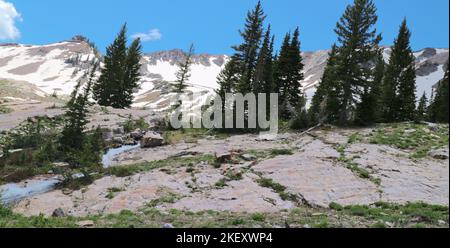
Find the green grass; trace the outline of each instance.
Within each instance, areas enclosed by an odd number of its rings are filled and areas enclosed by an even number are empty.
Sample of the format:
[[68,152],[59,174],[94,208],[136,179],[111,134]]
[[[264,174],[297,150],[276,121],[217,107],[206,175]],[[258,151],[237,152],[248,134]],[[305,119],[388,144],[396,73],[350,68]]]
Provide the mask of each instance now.
[[288,200],[292,201],[297,202],[297,197],[294,195],[287,192],[286,191],[286,187],[280,184],[275,182],[271,179],[265,178],[261,178],[257,180],[257,183],[262,187],[269,188],[273,190],[279,195],[282,200]]
[[162,196],[158,198],[153,200],[149,203],[146,205],[149,207],[156,207],[162,204],[167,203],[174,203],[178,200],[182,198],[180,195],[176,194],[165,189],[159,189],[159,190],[162,195]]
[[359,142],[361,142],[363,140],[363,136],[358,132],[351,134],[349,138],[347,143],[349,144],[353,144]]
[[139,129],[143,131],[147,131],[149,129],[150,125],[146,122],[144,118],[140,118],[136,120],[131,119],[131,116],[129,116],[129,118],[123,125],[124,131],[127,133],[131,132],[137,129]]
[[294,154],[292,150],[290,149],[272,149],[270,152],[270,153],[272,156],[287,155],[292,155]]
[[266,216],[264,214],[260,213],[255,213],[251,215],[252,220],[256,221],[257,222],[264,222],[266,220]]
[[206,129],[181,129],[179,130],[172,130],[166,131],[162,134],[165,140],[168,144],[175,144],[180,142],[183,141],[187,143],[195,143],[200,139],[204,138],[207,136],[214,136],[217,138],[226,139],[230,135],[225,133],[216,132]]
[[142,172],[149,171],[165,167],[172,166],[170,167],[188,166],[189,164],[193,164],[202,162],[206,162],[212,164],[215,162],[215,157],[212,155],[199,155],[192,157],[187,157],[169,158],[165,160],[161,160],[130,165],[117,166],[106,169],[106,173],[112,175],[119,177],[125,177],[133,175]]
[[[121,228],[128,228],[132,227],[139,228],[145,227],[150,228],[159,228],[165,223],[170,223],[177,228],[200,228],[273,227],[284,227],[286,223],[291,227],[303,227],[307,225],[314,228],[333,228],[348,227],[383,228],[391,227],[424,228],[434,227],[449,228],[449,212],[448,207],[415,203],[401,205],[386,203],[378,203],[373,206],[348,206],[339,211],[331,211],[327,209],[304,207],[296,208],[289,211],[282,211],[275,213],[241,213],[206,211],[195,212],[175,210],[171,210],[162,212],[154,208],[154,206],[175,201],[178,196],[167,194],[135,213],[125,210],[117,214],[103,215],[96,215],[84,217],[66,217],[60,218],[39,216],[29,217],[13,213],[10,209],[0,206],[0,227],[14,228],[21,227],[53,228],[66,227],[78,227],[77,222],[84,220],[90,220],[94,222],[94,227]],[[444,221],[444,225],[438,224],[439,220]]]
[[0,105],[0,114],[7,114],[12,112],[12,109],[7,107],[3,106]]
[[124,191],[124,189],[113,187],[112,188],[108,188],[107,191],[107,195],[105,197],[109,199],[113,199],[116,195],[118,193]]
[[337,203],[333,202],[329,204],[329,208],[333,210],[340,211],[341,211],[345,208],[343,206]]
[[426,157],[430,150],[447,146],[449,142],[449,128],[448,124],[439,124],[436,131],[430,130],[425,124],[403,123],[398,124],[380,125],[369,139],[369,142],[373,144],[380,144],[389,145],[400,149],[409,150],[412,158],[418,159]]

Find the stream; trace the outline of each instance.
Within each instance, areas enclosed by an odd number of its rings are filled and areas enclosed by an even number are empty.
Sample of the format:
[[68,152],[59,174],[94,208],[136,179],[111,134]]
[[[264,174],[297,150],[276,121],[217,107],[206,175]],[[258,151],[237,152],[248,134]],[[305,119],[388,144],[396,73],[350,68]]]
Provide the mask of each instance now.
[[7,205],[13,204],[18,202],[26,198],[45,193],[53,190],[62,180],[60,176],[55,176],[55,177],[47,179],[31,180],[27,183],[23,184],[16,183],[12,183],[0,186],[0,203]]
[[[54,177],[45,179],[29,180],[28,183],[13,183],[2,185],[0,185],[0,203],[7,205],[10,205],[18,202],[26,198],[49,192],[56,188],[56,187],[62,180],[61,176],[56,176]],[[111,167],[113,163],[113,159],[120,154],[140,147],[139,143],[136,145],[125,145],[118,148],[109,149],[102,157],[102,164],[104,168]]]

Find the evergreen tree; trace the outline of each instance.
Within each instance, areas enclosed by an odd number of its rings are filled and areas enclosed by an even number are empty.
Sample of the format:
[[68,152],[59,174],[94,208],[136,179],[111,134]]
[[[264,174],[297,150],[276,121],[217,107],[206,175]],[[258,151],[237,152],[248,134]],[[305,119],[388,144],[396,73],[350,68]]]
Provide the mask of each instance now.
[[101,71],[101,76],[94,86],[93,91],[95,100],[102,106],[111,106],[117,108],[124,108],[129,107],[133,99],[133,91],[138,87],[141,53],[141,47],[139,39],[134,40],[130,47],[127,49],[127,40],[126,36],[127,28],[125,23],[121,29],[115,40],[107,49],[104,58],[104,65]]
[[259,52],[258,58],[255,70],[253,82],[253,88],[252,92],[256,94],[259,93],[271,93],[273,90],[273,39],[271,36],[271,29],[270,24],[264,36],[262,47]]
[[126,63],[125,72],[125,77],[123,81],[122,90],[121,92],[116,92],[118,97],[117,102],[119,102],[119,107],[128,107],[132,105],[133,99],[133,95],[135,91],[139,86],[140,74],[141,66],[140,62],[141,58],[142,50],[140,39],[139,38],[134,40],[130,46],[127,51]]
[[415,121],[420,122],[420,121],[424,121],[428,118],[426,118],[427,114],[427,107],[428,101],[425,91],[419,101],[419,103],[417,109],[415,113],[416,113],[416,117]]
[[216,94],[218,94],[221,98],[223,101],[225,98],[225,94],[228,93],[234,93],[237,85],[240,79],[240,70],[239,62],[236,56],[232,56],[228,62],[226,64],[224,68],[219,74],[217,78],[217,82],[219,86],[220,87],[216,90]]
[[383,84],[383,101],[384,121],[388,122],[401,121],[409,121],[414,120],[414,113],[416,106],[416,85],[415,80],[416,76],[415,67],[415,61],[410,44],[410,32],[407,27],[406,18],[401,25],[398,36],[395,40],[388,66],[387,65],[386,73]]
[[188,82],[191,75],[190,73],[190,69],[193,61],[192,61],[194,53],[194,45],[192,44],[189,49],[188,53],[185,53],[185,57],[183,61],[178,64],[178,68],[179,68],[176,74],[176,80],[174,84],[173,85],[173,93],[180,94],[184,93],[186,88],[187,88],[187,82]]
[[301,82],[304,78],[303,69],[304,67],[300,49],[299,28],[295,29],[289,50],[290,71],[289,76],[290,79],[286,88],[288,99],[291,105],[297,108],[303,109],[305,101],[304,96],[301,90]]
[[372,0],[355,0],[353,5],[349,5],[337,25],[335,31],[338,37],[338,41],[341,45],[338,49],[338,56],[337,77],[335,82],[336,86],[334,86],[329,94],[336,102],[328,100],[327,105],[333,109],[339,108],[339,112],[338,116],[329,115],[329,122],[345,125],[351,123],[354,116],[354,109],[355,105],[364,93],[364,91],[371,83],[373,79],[373,73],[369,66],[370,62],[374,60],[378,52],[378,45],[381,40],[381,36],[377,35],[377,31],[374,27],[377,21],[376,8]]
[[308,111],[309,119],[313,125],[336,119],[338,116],[338,105],[331,104],[330,102],[337,102],[337,100],[332,92],[337,91],[333,89],[340,84],[337,83],[337,77],[336,73],[337,69],[337,52],[338,48],[335,43],[329,53],[329,57],[320,83],[312,99],[311,106]]
[[241,45],[232,47],[235,51],[235,56],[238,60],[240,65],[240,80],[236,86],[239,93],[245,94],[251,92],[254,87],[253,82],[254,75],[256,67],[258,56],[258,52],[260,47],[261,39],[263,32],[263,23],[265,19],[265,15],[260,0],[256,5],[255,9],[247,13],[246,23],[243,31],[240,31],[240,34],[243,39],[243,43]]
[[435,95],[433,99],[429,108],[429,113],[430,121],[434,122],[443,123],[449,123],[449,63],[447,60],[445,75],[443,79],[437,84]]
[[[235,93],[236,86],[240,79],[240,64],[236,56],[232,56],[225,66],[223,70],[219,74],[217,78],[217,82],[219,86],[215,91],[217,95],[222,101],[222,113],[223,115],[227,109],[231,109],[235,106],[227,106],[225,100],[227,99],[225,98],[227,93]],[[225,124],[225,118],[223,118],[223,124]]]
[[[263,90],[268,85],[260,85],[261,82],[256,83],[255,78],[265,81],[270,81],[270,74],[262,73],[257,76],[255,75],[260,53],[260,46],[263,33],[263,24],[265,17],[260,0],[253,11],[248,11],[244,30],[239,32],[243,39],[243,43],[237,46],[232,47],[235,51],[235,52],[225,66],[224,70],[219,74],[218,79],[219,89],[215,92],[224,99],[225,93],[241,93],[244,95],[253,91],[254,89]],[[267,63],[261,62],[260,66],[267,66]],[[236,106],[223,106],[227,108],[233,108]],[[266,49],[268,54],[270,49]],[[264,74],[266,76],[260,76]]]
[[277,83],[277,89],[280,95],[281,117],[284,119],[288,119],[292,117],[293,113],[298,111],[297,108],[301,109],[305,106],[301,106],[305,103],[304,96],[301,91],[301,82],[304,77],[302,71],[304,66],[302,60],[300,48],[299,33],[298,27],[291,38],[289,33],[286,35],[277,61],[277,69],[275,76]]
[[74,149],[77,150],[81,149],[84,141],[84,130],[87,123],[88,123],[87,116],[89,104],[89,98],[94,80],[98,65],[96,62],[90,70],[88,79],[82,94],[74,95],[74,100],[71,100],[72,103],[68,106],[69,108],[65,114],[66,118],[65,124],[62,132],[62,136],[60,140],[63,150],[70,150]]
[[398,75],[398,93],[397,100],[398,114],[398,121],[410,121],[414,120],[414,115],[416,108],[416,79],[415,58],[412,50],[410,46],[410,38],[411,34],[407,27],[406,18],[402,24],[400,30],[398,38],[396,44],[398,49],[396,49],[396,54],[398,55],[400,72]]
[[280,52],[277,57],[276,64],[276,69],[274,73],[275,83],[275,92],[279,94],[280,105],[284,105],[282,103],[284,99],[287,99],[286,85],[288,84],[289,64],[289,51],[291,38],[291,34],[287,33],[285,37],[281,46]]
[[374,70],[373,82],[369,85],[365,85],[360,101],[357,105],[355,120],[356,125],[362,125],[364,126],[371,125],[379,121],[380,112],[379,111],[380,105],[381,89],[381,85],[384,73],[384,61],[381,52],[378,56]]
[[373,101],[373,122],[381,122],[382,120],[382,105],[383,107],[382,98],[382,89],[383,81],[385,73],[385,62],[382,53],[381,49],[376,60],[376,64],[374,69],[374,73],[372,86],[371,93]]

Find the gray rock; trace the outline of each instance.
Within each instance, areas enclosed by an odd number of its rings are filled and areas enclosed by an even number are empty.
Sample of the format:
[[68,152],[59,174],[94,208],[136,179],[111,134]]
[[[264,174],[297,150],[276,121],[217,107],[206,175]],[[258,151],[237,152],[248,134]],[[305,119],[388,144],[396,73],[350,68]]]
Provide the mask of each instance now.
[[129,139],[131,138],[125,140],[121,143],[124,145],[135,145],[137,144],[136,140],[132,139]]
[[446,225],[446,222],[443,220],[438,220],[438,224],[441,225]]
[[428,129],[434,132],[438,131],[439,126],[437,124],[433,123],[427,123],[427,125]]
[[145,133],[139,129],[136,130],[130,133],[130,137],[135,140],[139,141],[140,140],[144,137]]
[[58,218],[63,217],[67,216],[66,215],[63,209],[59,208],[58,208],[54,210],[52,214],[52,217],[56,217]]
[[113,137],[113,132],[109,131],[106,131],[102,133],[102,136],[104,140],[111,140]]
[[216,160],[220,163],[228,163],[233,161],[235,156],[235,154],[231,152],[222,152],[224,153],[220,153],[216,154]]
[[52,164],[54,166],[52,167],[57,167],[62,168],[71,166],[69,165],[71,164],[64,162],[56,162]]
[[256,156],[255,156],[251,154],[244,154],[240,156],[242,157],[242,158],[247,161],[251,161],[256,160]]
[[199,154],[198,152],[192,151],[184,151],[180,152],[172,156],[172,158],[182,157],[191,156],[195,156]]
[[164,138],[159,134],[155,132],[149,132],[144,135],[140,142],[141,148],[150,148],[154,147],[161,146],[164,144]]
[[119,137],[113,137],[112,141],[115,143],[122,144],[124,143],[124,139],[122,137],[118,136]]
[[170,223],[166,223],[161,227],[164,229],[172,229],[175,227]]
[[83,227],[90,227],[94,226],[94,222],[91,220],[87,220],[83,221],[80,221],[76,223],[78,225],[76,226]]
[[115,128],[113,131],[114,134],[124,134],[125,132],[123,127],[117,127],[119,128]]
[[71,175],[72,179],[76,180],[77,179],[83,178],[86,176],[82,173],[76,173]]
[[443,149],[439,149],[430,151],[428,155],[436,159],[440,159],[442,160],[449,159],[449,149],[447,148]]

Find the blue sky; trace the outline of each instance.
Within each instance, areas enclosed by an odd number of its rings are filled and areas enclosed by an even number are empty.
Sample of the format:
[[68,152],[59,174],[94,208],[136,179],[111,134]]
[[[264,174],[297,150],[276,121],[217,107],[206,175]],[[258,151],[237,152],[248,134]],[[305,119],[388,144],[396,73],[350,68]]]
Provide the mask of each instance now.
[[[2,2],[11,3],[20,16],[16,16],[14,25],[20,33],[20,37],[16,34],[14,42],[33,44],[44,44],[68,39],[77,34],[85,35],[97,44],[101,51],[113,40],[122,23],[127,22],[129,27],[129,36],[139,33],[148,33],[148,41],[144,42],[144,51],[147,52],[177,48],[188,48],[190,43],[194,43],[197,51],[217,54],[232,53],[230,46],[241,41],[237,31],[242,28],[246,12],[255,6],[256,0],[123,0],[0,0],[0,7]],[[353,0],[262,0],[264,8],[279,43],[286,32],[299,26],[301,31],[302,50],[307,51],[329,48],[336,39],[333,28],[346,7]],[[375,0],[378,10],[379,17],[378,30],[383,33],[383,44],[392,44],[402,19],[407,16],[412,35],[412,47],[416,50],[426,47],[449,47],[449,0]],[[0,11],[0,22],[6,22],[2,20]],[[12,41],[4,39],[0,42]]]

